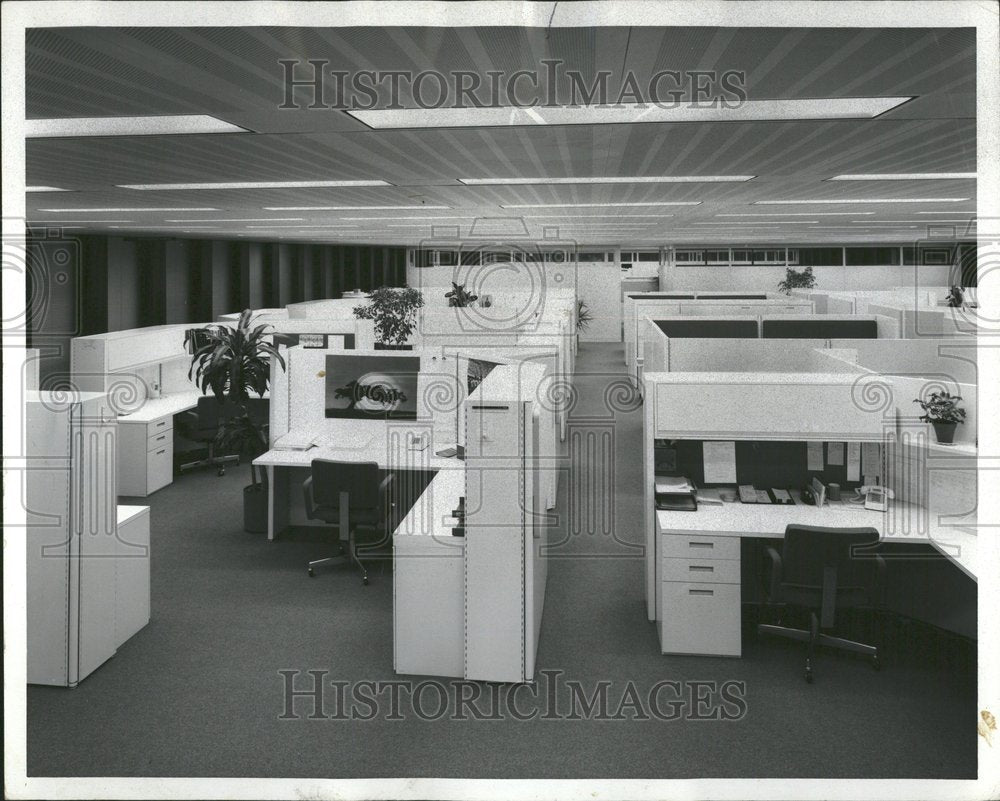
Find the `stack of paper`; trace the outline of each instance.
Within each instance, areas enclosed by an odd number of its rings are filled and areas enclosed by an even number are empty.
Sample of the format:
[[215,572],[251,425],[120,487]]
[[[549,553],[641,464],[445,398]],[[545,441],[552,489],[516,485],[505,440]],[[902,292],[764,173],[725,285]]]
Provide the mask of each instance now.
[[655,480],[655,501],[657,510],[678,510],[693,511],[697,510],[696,487],[687,477],[675,477],[657,476]]
[[670,477],[658,476],[655,480],[655,491],[657,494],[666,493],[689,493],[695,490],[694,485],[685,477]]
[[314,435],[307,432],[289,432],[276,440],[272,447],[276,450],[295,450],[300,451],[307,450],[315,445]]

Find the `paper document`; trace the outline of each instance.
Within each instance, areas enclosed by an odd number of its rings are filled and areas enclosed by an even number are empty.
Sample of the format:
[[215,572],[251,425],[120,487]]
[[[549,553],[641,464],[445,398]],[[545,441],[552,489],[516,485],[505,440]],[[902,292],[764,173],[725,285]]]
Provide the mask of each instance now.
[[737,480],[736,475],[735,441],[704,441],[703,448],[704,482],[708,484],[735,484]]
[[841,442],[831,442],[827,444],[827,461],[828,465],[844,465],[844,447],[845,443]]
[[655,493],[682,493],[694,491],[694,487],[686,477],[661,477],[656,477],[655,486]]
[[823,446],[823,442],[807,442],[807,470],[811,472],[819,472],[823,471],[824,467]]
[[860,456],[861,452],[860,443],[855,442],[847,443],[847,460],[846,481],[860,481]]
[[881,477],[882,471],[881,467],[880,448],[878,443],[865,442],[861,444],[861,471],[864,476]]
[[314,434],[303,432],[289,432],[274,442],[274,449],[279,450],[306,450],[314,446]]

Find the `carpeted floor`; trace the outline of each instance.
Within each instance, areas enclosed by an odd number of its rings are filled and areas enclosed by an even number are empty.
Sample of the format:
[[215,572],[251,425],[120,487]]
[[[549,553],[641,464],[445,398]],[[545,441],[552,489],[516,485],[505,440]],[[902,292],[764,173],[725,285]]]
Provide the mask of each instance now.
[[[425,684],[416,706],[402,689],[399,714],[393,715],[385,687],[372,720],[341,719],[333,681],[348,682],[348,692],[358,692],[357,682],[401,679],[392,670],[392,576],[376,568],[368,588],[341,566],[307,579],[305,562],[331,548],[304,535],[276,543],[242,532],[241,486],[247,482],[246,468],[185,475],[147,500],[152,514],[152,621],[75,690],[28,687],[28,775],[143,776],[590,778],[786,777],[971,778],[976,776],[975,675],[922,643],[901,638],[878,674],[862,659],[823,654],[813,686],[801,680],[802,650],[793,643],[757,641],[748,623],[742,660],[660,656],[656,631],[645,618],[641,553],[641,409],[631,410],[627,392],[606,391],[609,383],[624,382],[621,346],[583,345],[578,364],[577,399],[568,440],[571,470],[560,486],[556,528],[538,659],[540,673],[536,700],[522,687],[511,700],[508,687],[464,685],[453,690],[475,700],[480,717],[489,717],[491,693],[499,692],[503,719],[477,719],[468,705],[438,715],[440,685]],[[327,671],[322,719],[309,698],[299,698],[287,718],[284,671],[293,671],[297,690],[310,684],[309,670]],[[726,682],[746,703],[717,704],[712,684]],[[648,698],[659,682],[680,682],[657,695],[659,716],[652,714]],[[573,682],[597,704],[589,712],[574,700]],[[710,700],[699,706],[690,697],[705,692]],[[352,708],[365,717],[371,705],[355,703]],[[607,692],[607,714],[601,714],[601,691]]]

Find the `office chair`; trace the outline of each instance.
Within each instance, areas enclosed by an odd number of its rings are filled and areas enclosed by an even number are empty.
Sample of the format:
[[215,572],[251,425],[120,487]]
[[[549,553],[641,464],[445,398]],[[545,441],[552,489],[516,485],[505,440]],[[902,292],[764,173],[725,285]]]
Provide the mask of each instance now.
[[338,555],[310,561],[308,565],[308,576],[315,577],[314,569],[317,565],[348,559],[359,567],[364,585],[369,583],[366,569],[357,553],[357,530],[364,530],[375,533],[379,537],[386,536],[388,513],[392,505],[389,494],[393,478],[390,473],[380,480],[381,470],[375,462],[356,463],[314,459],[311,464],[311,474],[302,485],[307,519],[319,520],[332,524],[337,528],[341,539],[347,538],[349,553],[345,555],[342,544]]
[[182,435],[187,439],[207,445],[208,455],[202,459],[182,464],[179,472],[211,465],[217,467],[219,476],[224,476],[226,464],[231,462],[238,465],[241,461],[238,454],[215,456],[215,444],[220,424],[234,413],[230,406],[221,404],[215,396],[208,395],[199,397],[196,409],[179,414],[178,427]]
[[766,549],[771,561],[770,585],[767,595],[768,603],[809,609],[810,630],[792,628],[781,625],[762,624],[758,626],[758,633],[774,635],[808,643],[804,678],[810,683],[814,680],[812,662],[816,646],[823,645],[870,656],[874,669],[880,669],[877,646],[857,642],[821,632],[834,626],[836,609],[865,607],[876,609],[880,604],[885,568],[884,559],[870,550],[880,539],[875,528],[829,528],[789,525],[786,529],[781,555],[772,545]]

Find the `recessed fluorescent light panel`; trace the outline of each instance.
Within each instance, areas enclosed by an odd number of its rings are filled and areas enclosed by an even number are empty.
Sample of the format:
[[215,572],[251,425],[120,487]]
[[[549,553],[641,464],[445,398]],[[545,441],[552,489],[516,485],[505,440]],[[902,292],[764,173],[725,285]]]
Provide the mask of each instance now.
[[899,203],[926,203],[949,202],[966,202],[970,198],[897,198],[895,199],[816,199],[794,200],[757,200],[752,205],[786,205],[809,204],[876,204]]
[[728,122],[819,119],[871,119],[909,101],[909,97],[791,99],[746,100],[731,108],[694,102],[673,103],[661,107],[655,104],[628,104],[522,108],[518,107],[373,109],[365,110],[349,110],[345,112],[372,128],[380,129],[557,125],[704,122]]
[[943,211],[918,211],[915,213],[922,215],[954,214],[959,215],[970,215],[975,216],[975,210],[956,211],[941,210]]
[[212,222],[295,222],[304,220],[305,218],[297,217],[295,218],[242,218],[220,219],[168,219],[164,222],[173,223],[189,223]]
[[785,212],[763,213],[722,213],[714,215],[717,217],[769,217],[778,216],[782,217],[797,216],[847,216],[874,215],[876,212],[861,212],[854,211],[850,212]]
[[317,206],[283,207],[263,207],[264,210],[275,211],[356,211],[379,210],[447,210],[451,208],[450,206],[414,205],[408,205],[404,206]]
[[25,189],[26,192],[65,192],[72,191],[63,188],[48,186],[27,186]]
[[392,186],[387,181],[379,180],[342,180],[320,181],[285,181],[263,182],[218,182],[116,185],[120,188],[148,191],[183,190],[215,190],[248,189],[295,188],[314,188]]
[[459,182],[466,185],[525,185],[548,184],[617,184],[727,182],[745,182],[757,177],[752,175],[745,176],[663,176],[629,177],[625,176],[617,177],[571,177],[555,178],[547,177],[525,178],[458,178]]
[[42,208],[38,211],[54,213],[86,213],[125,212],[129,213],[142,212],[207,212],[220,211],[216,208],[206,207],[194,207],[190,208],[178,207],[149,207],[147,208]]
[[976,179],[976,173],[967,173],[910,173],[888,174],[845,174],[832,177],[829,181],[861,181],[884,180],[928,180],[951,179]]
[[25,120],[25,135],[29,138],[115,136],[234,133],[248,133],[246,129],[231,124],[209,115],[163,115],[158,116],[36,119]]
[[501,208],[509,209],[522,208],[578,208],[633,207],[678,206],[695,206],[700,205],[700,201],[681,202],[677,201],[654,201],[652,202],[613,202],[591,203],[553,203],[531,204],[501,204]]

